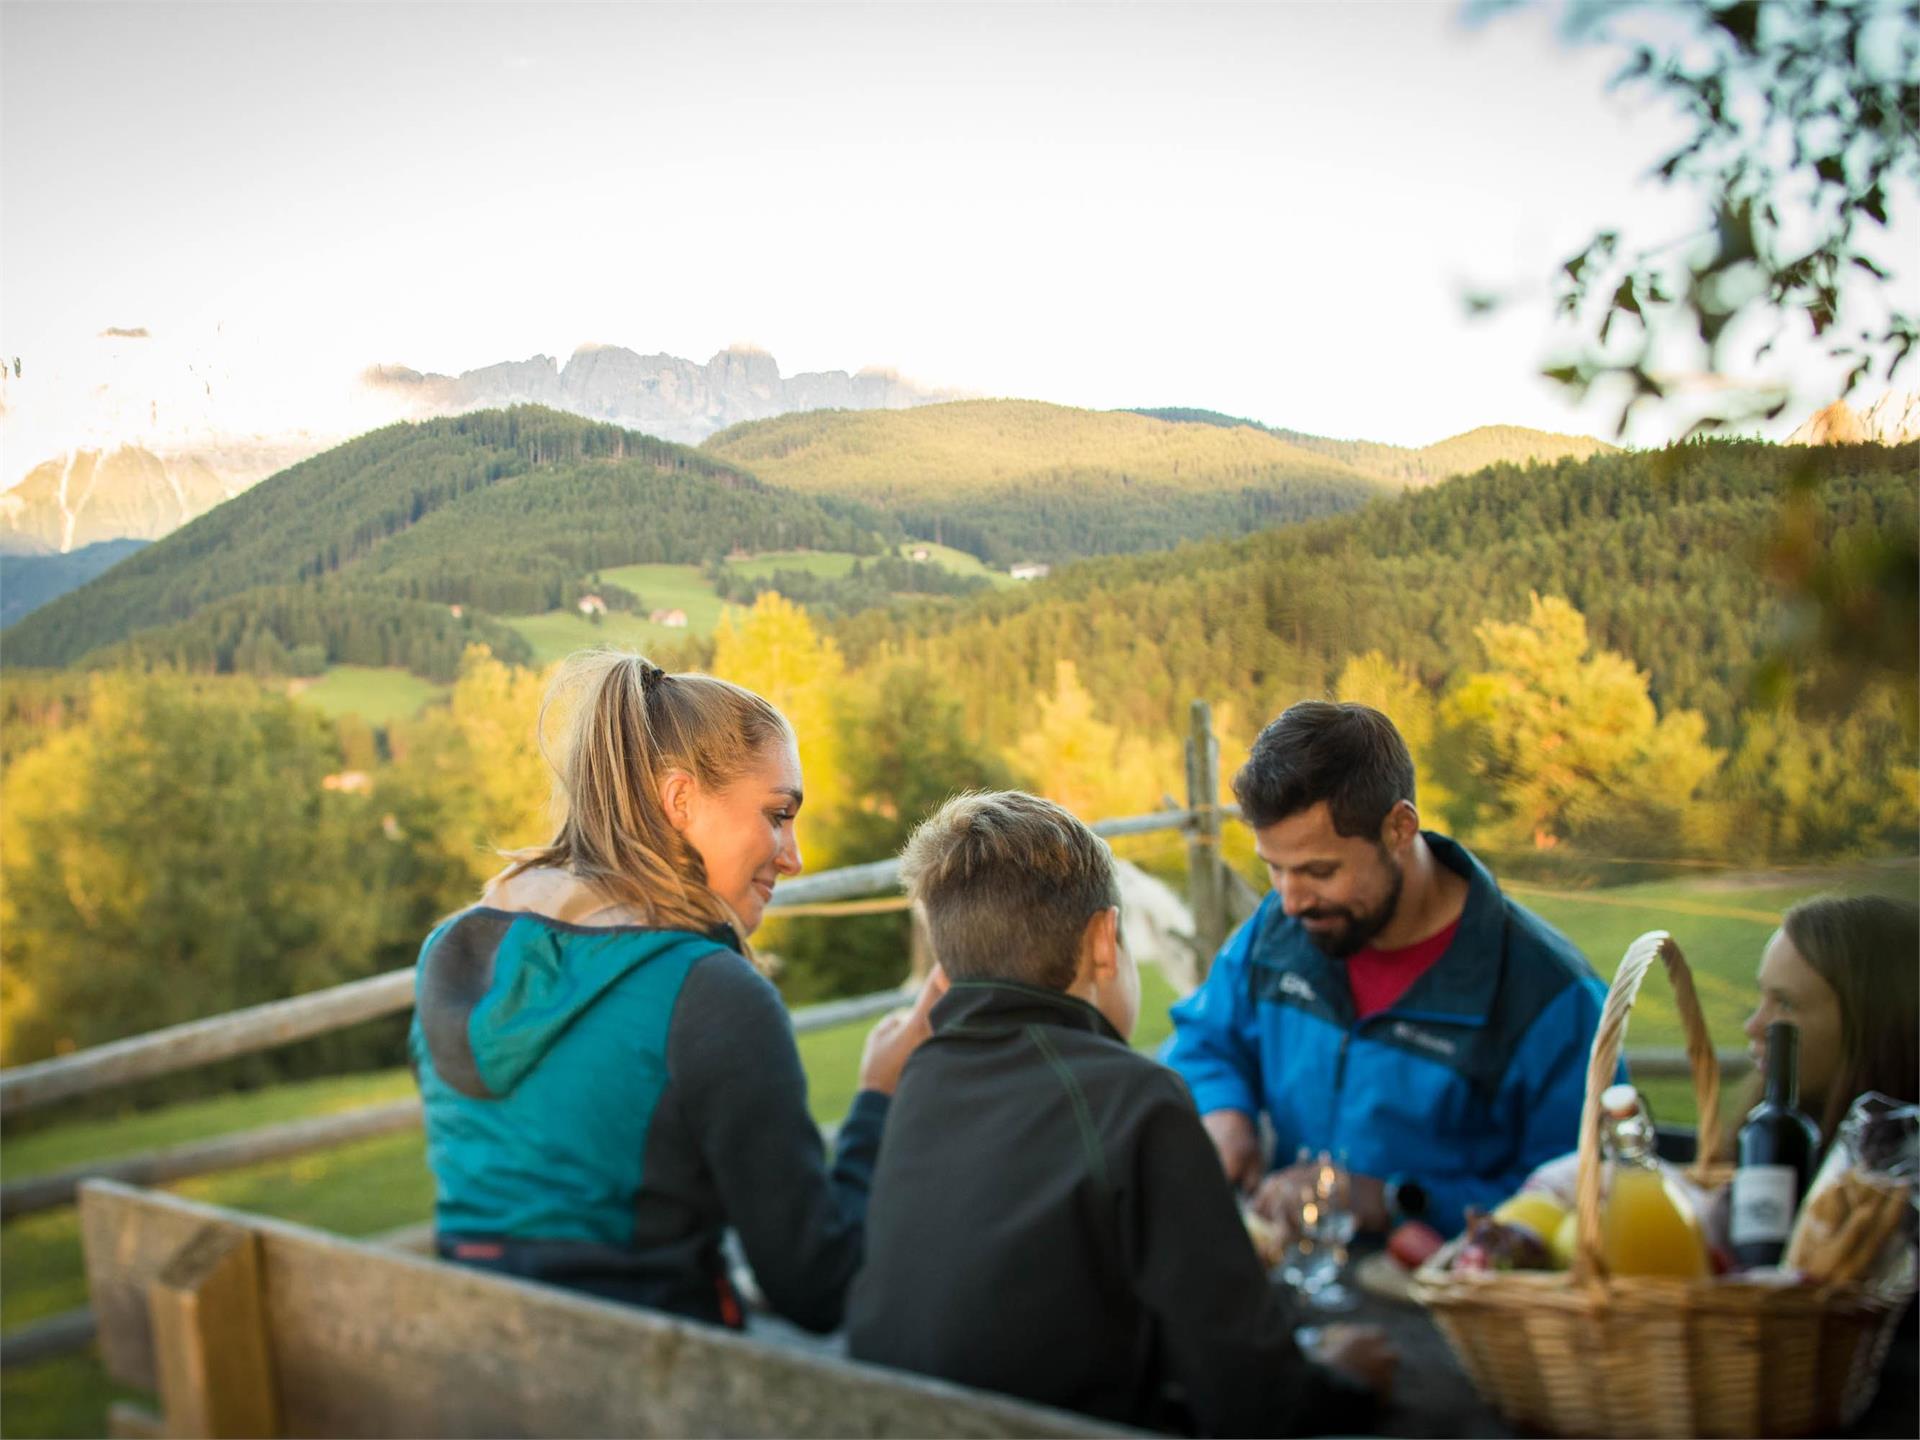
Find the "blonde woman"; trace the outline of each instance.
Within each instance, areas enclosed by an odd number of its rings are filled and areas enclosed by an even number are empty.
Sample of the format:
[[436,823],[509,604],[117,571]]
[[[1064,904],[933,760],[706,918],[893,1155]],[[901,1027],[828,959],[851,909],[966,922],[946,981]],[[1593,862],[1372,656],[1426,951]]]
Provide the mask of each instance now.
[[444,1257],[738,1328],[744,1319],[720,1253],[722,1230],[735,1228],[767,1301],[794,1323],[822,1332],[839,1325],[845,1291],[860,1261],[866,1195],[890,1095],[944,982],[936,978],[911,1013],[882,1019],[868,1038],[856,1095],[829,1167],[806,1101],[806,1082],[785,1007],[746,949],[780,877],[798,873],[802,778],[794,737],[784,718],[759,696],[711,676],[665,673],[640,657],[596,651],[572,660],[547,699],[572,701],[555,766],[563,817],[551,844],[517,855],[476,904],[441,923],[423,944],[410,1046],[424,1098],[439,1247]]

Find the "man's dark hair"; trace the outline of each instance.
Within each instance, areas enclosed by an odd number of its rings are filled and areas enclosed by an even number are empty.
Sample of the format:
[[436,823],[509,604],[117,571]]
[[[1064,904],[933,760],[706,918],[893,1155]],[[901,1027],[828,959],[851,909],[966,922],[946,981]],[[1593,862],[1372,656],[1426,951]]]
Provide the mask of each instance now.
[[1415,771],[1409,750],[1393,723],[1382,713],[1362,704],[1304,701],[1291,706],[1261,732],[1233,783],[1246,822],[1258,830],[1326,801],[1337,834],[1377,840],[1386,817],[1401,800],[1415,801]]

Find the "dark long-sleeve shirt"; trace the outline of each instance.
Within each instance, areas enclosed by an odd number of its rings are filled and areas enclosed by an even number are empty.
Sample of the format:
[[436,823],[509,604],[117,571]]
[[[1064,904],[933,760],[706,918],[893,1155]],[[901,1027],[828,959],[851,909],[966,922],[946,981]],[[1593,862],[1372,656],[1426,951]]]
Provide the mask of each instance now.
[[1333,1427],[1365,1413],[1361,1393],[1305,1360],[1295,1345],[1288,1307],[1266,1280],[1189,1093],[1176,1075],[1127,1047],[1098,1012],[1072,997],[1018,985],[957,982],[931,1015],[935,1032],[909,1062],[892,1108],[869,1207],[866,1260],[848,1304],[849,1345],[854,1356],[1127,1423],[1165,1426],[1182,1413],[1207,1433],[1273,1435]]
[[424,1100],[440,1250],[450,1258],[714,1322],[742,1323],[719,1246],[724,1228],[736,1229],[760,1287],[775,1310],[800,1325],[823,1332],[839,1325],[847,1286],[859,1264],[866,1193],[888,1104],[885,1095],[862,1093],[841,1128],[831,1170],[806,1101],[806,1083],[788,1015],[773,987],[736,951],[713,937],[635,925],[581,926],[527,912],[475,907],[443,923],[423,946],[411,1047]]

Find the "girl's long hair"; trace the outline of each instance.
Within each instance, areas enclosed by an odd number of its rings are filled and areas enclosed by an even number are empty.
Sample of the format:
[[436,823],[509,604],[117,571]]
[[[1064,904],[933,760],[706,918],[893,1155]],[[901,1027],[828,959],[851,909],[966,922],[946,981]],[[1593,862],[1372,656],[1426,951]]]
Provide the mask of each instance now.
[[1904,1101],[1920,1099],[1920,959],[1920,906],[1884,896],[1825,897],[1805,901],[1787,912],[1781,925],[1795,949],[1838,995],[1843,1059],[1818,1120],[1825,1143],[1831,1142],[1854,1099],[1870,1090]]
[[540,867],[561,870],[649,916],[653,924],[702,932],[731,926],[744,949],[747,935],[731,906],[710,888],[701,856],[672,825],[660,802],[660,783],[673,768],[692,774],[703,787],[723,788],[752,766],[770,743],[793,738],[787,722],[767,701],[739,686],[701,673],[667,674],[638,654],[596,649],[569,657],[553,681],[540,708],[540,748],[554,771],[558,831],[547,845],[512,853],[507,877]]

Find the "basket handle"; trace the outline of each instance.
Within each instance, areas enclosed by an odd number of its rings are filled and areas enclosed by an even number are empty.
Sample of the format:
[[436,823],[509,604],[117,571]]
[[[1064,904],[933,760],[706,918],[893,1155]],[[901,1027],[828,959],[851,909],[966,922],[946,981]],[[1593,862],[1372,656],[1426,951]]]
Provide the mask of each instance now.
[[1576,1190],[1578,1234],[1574,1271],[1575,1279],[1605,1279],[1606,1269],[1601,1250],[1601,1093],[1613,1082],[1630,1012],[1645,977],[1656,959],[1663,961],[1684,1029],[1699,1120],[1698,1142],[1692,1173],[1701,1180],[1716,1162],[1722,1140],[1719,1122],[1720,1068],[1706,1028],[1689,966],[1669,932],[1652,930],[1631,944],[1611,983],[1590,1054],[1579,1141]]

